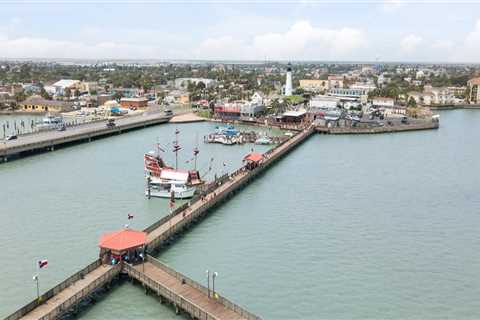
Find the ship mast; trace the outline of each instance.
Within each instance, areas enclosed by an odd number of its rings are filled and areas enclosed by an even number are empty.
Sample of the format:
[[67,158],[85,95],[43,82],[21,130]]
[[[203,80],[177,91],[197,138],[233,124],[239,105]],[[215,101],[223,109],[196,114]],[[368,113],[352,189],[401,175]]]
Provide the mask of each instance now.
[[175,152],[175,159],[176,157],[175,164],[175,169],[178,170],[178,151],[182,148],[179,145],[178,136],[180,132],[177,128],[175,132],[176,137],[175,139],[173,148],[173,152]]
[[197,166],[197,157],[199,153],[198,144],[198,134],[197,132],[196,139],[196,146],[193,151],[194,155],[194,169],[196,172]]

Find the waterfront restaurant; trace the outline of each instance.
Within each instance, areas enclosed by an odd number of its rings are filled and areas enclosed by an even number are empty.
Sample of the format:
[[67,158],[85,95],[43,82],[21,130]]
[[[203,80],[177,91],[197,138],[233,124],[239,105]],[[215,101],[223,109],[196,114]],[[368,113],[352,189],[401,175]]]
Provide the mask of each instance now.
[[100,252],[100,257],[104,264],[110,264],[114,265],[123,261],[130,263],[140,262],[143,258],[146,240],[146,234],[145,232],[133,230],[127,228],[125,229],[113,232],[102,235],[99,242]]
[[303,110],[293,110],[284,112],[281,117],[281,121],[285,123],[299,123],[303,122],[307,115],[307,114],[306,110],[302,109]]

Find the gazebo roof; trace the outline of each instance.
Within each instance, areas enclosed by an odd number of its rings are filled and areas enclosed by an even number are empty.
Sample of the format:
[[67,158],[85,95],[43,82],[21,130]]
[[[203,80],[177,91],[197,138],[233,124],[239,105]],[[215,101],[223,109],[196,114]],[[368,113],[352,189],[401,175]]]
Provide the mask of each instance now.
[[263,159],[263,154],[257,152],[253,152],[244,157],[244,161],[245,160],[247,161],[258,162]]
[[146,233],[144,232],[127,229],[117,231],[105,234],[100,237],[99,247],[103,248],[117,251],[121,251],[139,247],[144,245],[146,241]]

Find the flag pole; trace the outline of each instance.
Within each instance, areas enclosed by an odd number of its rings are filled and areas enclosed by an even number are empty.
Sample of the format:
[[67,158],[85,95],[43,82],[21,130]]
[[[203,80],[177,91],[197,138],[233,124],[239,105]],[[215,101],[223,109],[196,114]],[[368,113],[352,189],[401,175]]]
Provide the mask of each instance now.
[[37,299],[38,302],[40,302],[39,285],[39,264],[37,260],[35,264],[36,266],[37,272],[35,276],[34,277],[34,278],[36,282]]

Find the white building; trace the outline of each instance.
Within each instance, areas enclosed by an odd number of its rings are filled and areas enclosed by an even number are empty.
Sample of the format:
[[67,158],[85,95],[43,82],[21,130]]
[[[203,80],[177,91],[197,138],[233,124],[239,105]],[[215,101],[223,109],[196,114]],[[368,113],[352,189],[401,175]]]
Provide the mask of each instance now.
[[53,84],[52,86],[55,90],[55,94],[60,95],[64,95],[66,89],[68,88],[71,90],[77,89],[80,85],[81,81],[80,80],[62,79]]
[[309,103],[309,111],[312,113],[316,113],[329,110],[336,109],[337,107],[340,103],[340,99],[335,97],[329,96],[319,95],[312,98]]
[[393,108],[395,103],[395,101],[393,98],[387,97],[374,97],[372,100],[372,105],[376,107],[391,108]]
[[241,116],[246,117],[254,117],[265,110],[265,98],[262,93],[256,92],[252,95],[251,100],[244,103],[240,106],[240,110]]

